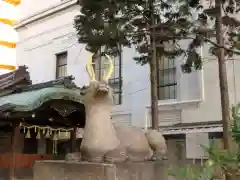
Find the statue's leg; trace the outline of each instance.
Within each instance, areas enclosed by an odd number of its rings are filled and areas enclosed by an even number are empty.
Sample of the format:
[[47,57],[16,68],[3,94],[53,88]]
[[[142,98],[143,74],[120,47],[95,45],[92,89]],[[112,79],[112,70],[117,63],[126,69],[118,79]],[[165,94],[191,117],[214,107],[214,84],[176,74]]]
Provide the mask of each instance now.
[[114,163],[125,162],[127,159],[126,149],[124,147],[118,146],[118,147],[108,152],[104,155],[104,161],[110,163]]
[[157,159],[156,153],[157,152],[153,151],[153,154],[151,158],[152,161],[156,161]]
[[81,157],[83,161],[96,162],[102,162],[103,160],[104,153],[103,155],[103,153],[98,151],[99,150],[94,150],[86,149],[82,148],[81,151]]
[[151,160],[151,159],[153,155],[153,153],[151,149],[149,148],[150,149],[141,150],[128,148],[127,152],[128,158],[129,161],[138,162],[144,161],[148,161]]
[[160,153],[157,151],[153,151],[153,154],[151,158],[152,161],[163,160],[167,160],[167,156],[164,154]]

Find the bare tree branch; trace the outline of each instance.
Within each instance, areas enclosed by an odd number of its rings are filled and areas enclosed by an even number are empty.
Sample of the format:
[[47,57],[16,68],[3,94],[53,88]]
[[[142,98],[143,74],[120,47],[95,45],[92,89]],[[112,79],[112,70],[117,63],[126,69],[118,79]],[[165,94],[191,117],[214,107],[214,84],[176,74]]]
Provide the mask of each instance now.
[[226,50],[235,54],[240,55],[240,51],[235,50],[227,48],[228,47],[222,46],[207,38],[204,38],[204,40],[219,48],[222,48]]

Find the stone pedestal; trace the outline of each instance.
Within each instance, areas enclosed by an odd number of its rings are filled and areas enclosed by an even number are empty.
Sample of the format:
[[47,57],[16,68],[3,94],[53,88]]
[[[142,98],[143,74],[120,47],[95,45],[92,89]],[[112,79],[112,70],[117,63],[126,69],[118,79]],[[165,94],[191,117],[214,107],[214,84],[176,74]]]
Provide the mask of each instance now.
[[34,167],[34,176],[33,180],[164,180],[165,171],[162,163],[156,162],[148,162],[134,163],[126,162],[128,163],[110,164],[100,163],[78,162],[54,161],[36,161]]

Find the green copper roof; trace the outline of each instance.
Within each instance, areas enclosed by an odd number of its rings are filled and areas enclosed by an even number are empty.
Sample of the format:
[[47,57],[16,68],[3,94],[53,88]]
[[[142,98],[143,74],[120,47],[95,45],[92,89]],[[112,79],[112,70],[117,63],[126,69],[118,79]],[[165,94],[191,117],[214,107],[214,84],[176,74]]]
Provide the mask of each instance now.
[[17,111],[31,111],[39,107],[44,103],[50,100],[58,99],[69,100],[80,103],[82,103],[82,98],[80,94],[80,90],[77,88],[67,88],[61,85],[57,85],[59,86],[46,87],[41,89],[24,92],[9,95],[1,97],[0,98],[0,106],[7,104],[10,104],[15,106],[14,110]]

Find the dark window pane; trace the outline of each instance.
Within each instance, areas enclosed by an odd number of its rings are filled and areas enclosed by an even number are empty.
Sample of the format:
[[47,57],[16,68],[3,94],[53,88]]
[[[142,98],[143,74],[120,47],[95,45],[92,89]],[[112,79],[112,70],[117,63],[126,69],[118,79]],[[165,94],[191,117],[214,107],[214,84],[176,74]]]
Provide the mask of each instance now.
[[158,88],[158,99],[161,100],[172,99],[176,99],[177,92],[176,94],[177,87],[176,74],[175,60],[171,59],[163,58],[158,58],[158,68],[157,72]]
[[56,78],[64,77],[67,76],[67,52],[65,52],[63,53],[57,54],[56,57]]
[[57,78],[63,77],[67,76],[67,66],[65,65],[66,66],[61,66],[57,68],[57,70],[56,74]]

